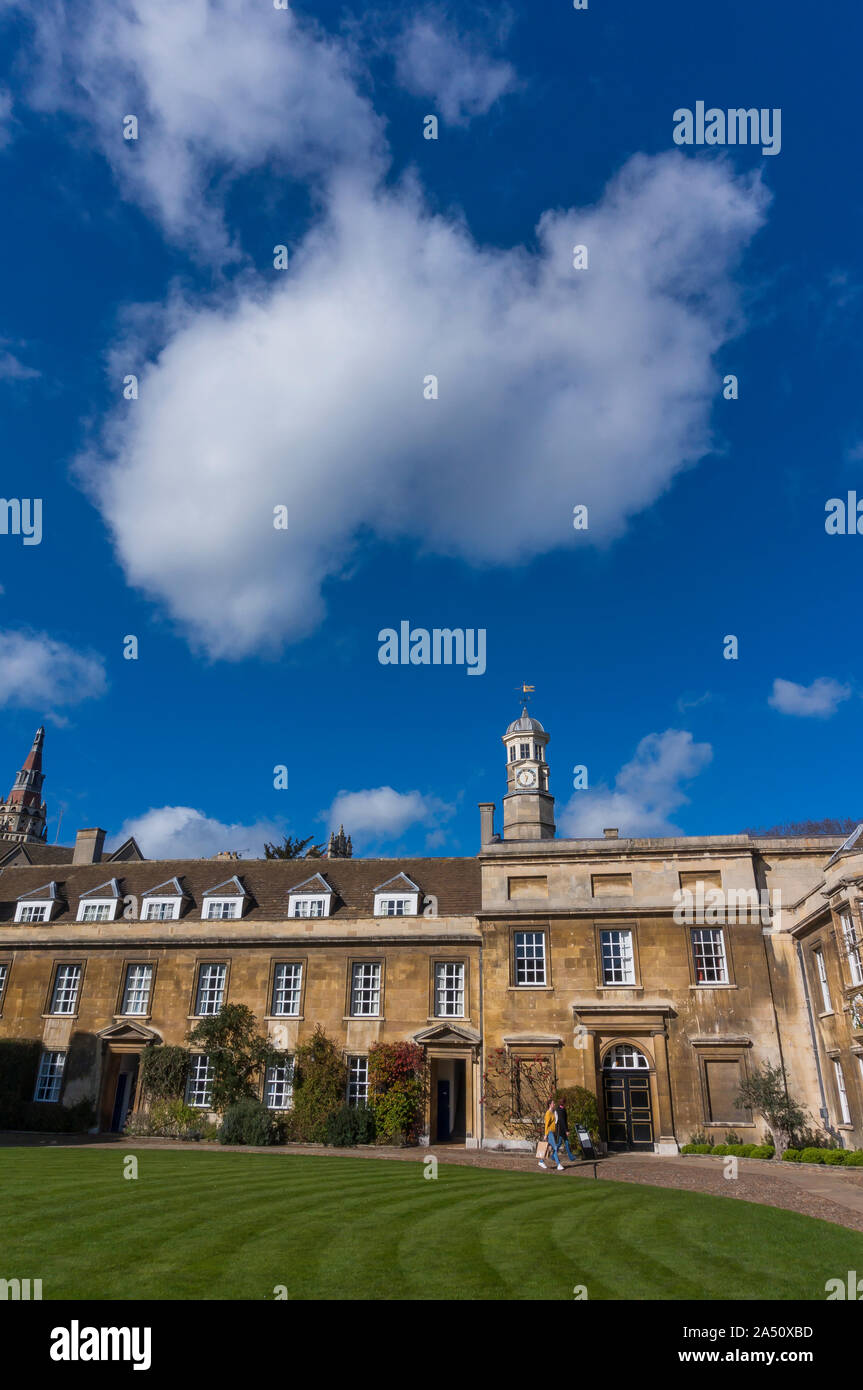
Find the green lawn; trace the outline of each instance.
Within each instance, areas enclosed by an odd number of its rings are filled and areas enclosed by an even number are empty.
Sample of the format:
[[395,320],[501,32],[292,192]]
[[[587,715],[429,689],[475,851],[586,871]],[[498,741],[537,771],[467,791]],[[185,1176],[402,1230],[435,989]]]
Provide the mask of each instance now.
[[138,1180],[123,1179],[124,1155],[137,1151],[119,1146],[108,1150],[0,1149],[0,1277],[42,1278],[44,1299],[272,1299],[275,1285],[285,1285],[290,1299],[572,1299],[574,1285],[587,1285],[589,1299],[825,1299],[824,1281],[863,1267],[863,1235],[796,1214],[724,1198],[612,1182],[441,1165],[437,1180],[424,1180],[422,1163],[352,1158],[138,1150]]

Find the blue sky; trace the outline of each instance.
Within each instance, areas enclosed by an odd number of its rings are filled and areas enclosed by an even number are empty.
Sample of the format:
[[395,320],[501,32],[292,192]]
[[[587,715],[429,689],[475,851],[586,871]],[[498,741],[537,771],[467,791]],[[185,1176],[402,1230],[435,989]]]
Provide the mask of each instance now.
[[[825,502],[862,487],[860,210],[853,98],[861,21],[852,11],[830,26],[803,4],[729,3],[710,13],[685,2],[472,6],[293,5],[287,13],[247,0],[44,7],[0,0],[5,72],[0,79],[0,192],[4,208],[0,374],[5,496],[43,499],[42,544],[0,534],[0,764],[9,783],[39,722],[45,721],[49,838],[68,842],[82,824],[138,833],[145,854],[253,852],[279,831],[320,836],[341,817],[361,853],[475,853],[479,800],[500,799],[505,781],[500,733],[518,711],[517,685],[535,683],[534,711],[551,733],[549,756],[560,829],[575,835],[618,823],[622,833],[723,833],[787,820],[862,813],[852,777],[861,685],[854,623],[863,537],[825,534]],[[707,106],[781,108],[782,150],[674,146],[673,111]],[[377,633],[406,619],[415,627],[485,628],[488,668],[380,665]],[[572,530],[572,506],[589,504],[589,531]],[[573,243],[589,245],[589,270],[572,270]],[[588,766],[589,791],[572,792],[574,765]],[[725,374],[739,377],[739,400],[722,399]],[[439,376],[439,399],[423,399],[425,373]],[[290,526],[277,533],[268,518],[283,502]],[[122,400],[126,374],[138,375],[139,399]],[[439,115],[438,140],[422,138],[426,114]],[[127,113],[139,118],[138,140],[121,137]],[[125,635],[138,636],[138,660],[123,660]],[[739,638],[738,660],[722,658],[726,634]],[[289,248],[287,271],[272,267],[277,244]],[[288,767],[288,790],[272,786],[279,764]]]

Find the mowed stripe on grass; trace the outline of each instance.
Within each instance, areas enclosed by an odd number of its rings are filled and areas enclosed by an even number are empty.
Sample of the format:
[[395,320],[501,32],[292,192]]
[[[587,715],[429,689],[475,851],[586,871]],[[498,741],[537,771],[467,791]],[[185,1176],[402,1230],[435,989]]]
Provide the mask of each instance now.
[[[440,1164],[437,1180],[424,1179],[424,1164],[363,1159],[155,1150],[0,1149],[0,1220],[2,1228],[0,1277],[42,1278],[44,1299],[273,1299],[275,1286],[284,1285],[291,1299],[572,1299],[574,1286],[585,1285],[590,1299],[824,1299],[826,1280],[863,1266],[863,1235],[795,1213],[708,1195],[637,1185]],[[123,1178],[126,1154],[138,1158],[138,1179]]]

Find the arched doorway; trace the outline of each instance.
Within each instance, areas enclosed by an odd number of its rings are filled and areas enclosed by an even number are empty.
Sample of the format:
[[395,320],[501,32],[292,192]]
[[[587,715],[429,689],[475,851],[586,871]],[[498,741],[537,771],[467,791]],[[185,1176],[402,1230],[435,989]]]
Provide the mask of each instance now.
[[604,1057],[602,1067],[608,1149],[616,1150],[654,1151],[654,1133],[651,1097],[651,1064],[647,1055],[630,1043],[617,1043],[608,1049]]

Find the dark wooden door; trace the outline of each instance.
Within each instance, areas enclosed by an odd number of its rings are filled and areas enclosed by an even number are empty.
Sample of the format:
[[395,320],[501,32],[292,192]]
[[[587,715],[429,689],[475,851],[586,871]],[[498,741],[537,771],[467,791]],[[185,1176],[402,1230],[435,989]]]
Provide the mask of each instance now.
[[607,1140],[609,1149],[653,1151],[653,1131],[649,1073],[645,1071],[610,1070],[604,1071],[604,1089],[606,1116]]

